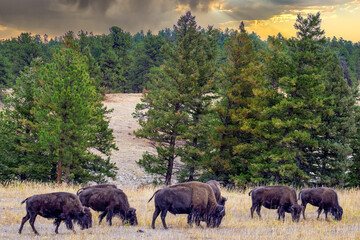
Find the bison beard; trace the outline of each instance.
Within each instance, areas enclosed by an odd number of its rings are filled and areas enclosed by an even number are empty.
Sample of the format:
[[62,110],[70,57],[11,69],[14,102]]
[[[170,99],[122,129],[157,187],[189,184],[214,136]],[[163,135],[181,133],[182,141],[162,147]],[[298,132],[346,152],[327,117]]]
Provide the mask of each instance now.
[[63,192],[35,195],[24,200],[20,203],[22,204],[26,202],[26,208],[27,214],[22,220],[21,225],[19,230],[19,234],[21,234],[24,225],[30,218],[29,222],[35,234],[38,234],[37,230],[36,230],[34,225],[37,214],[45,218],[55,218],[54,225],[56,226],[55,233],[58,233],[58,229],[62,221],[64,221],[67,228],[74,231],[73,226],[72,220],[80,225],[81,229],[90,228],[92,224],[92,218],[90,210],[88,208],[84,208],[75,194]]
[[218,205],[216,201],[214,193],[209,185],[198,182],[189,182],[187,183],[183,183],[161,189],[155,192],[154,194],[148,202],[150,202],[154,196],[155,198],[155,209],[152,222],[152,228],[155,228],[155,220],[161,212],[161,218],[164,228],[167,229],[165,218],[168,211],[173,214],[189,214],[188,222],[191,226],[194,221],[197,226],[199,226],[201,221],[205,221],[208,227],[218,227],[221,223],[222,219],[225,215],[225,210],[224,206]]

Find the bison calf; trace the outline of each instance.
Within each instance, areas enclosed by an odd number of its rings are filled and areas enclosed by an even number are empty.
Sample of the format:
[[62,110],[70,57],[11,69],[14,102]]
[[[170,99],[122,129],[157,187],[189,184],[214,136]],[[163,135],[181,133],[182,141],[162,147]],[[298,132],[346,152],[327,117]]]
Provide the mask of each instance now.
[[83,191],[79,193],[79,198],[81,202],[84,206],[89,207],[96,211],[101,211],[102,213],[99,217],[99,225],[106,215],[106,219],[110,226],[112,225],[112,218],[114,214],[119,215],[123,223],[127,222],[131,225],[138,225],[136,213],[136,209],[130,207],[127,196],[123,191],[119,189],[109,188],[90,188]]
[[72,219],[81,226],[81,229],[90,228],[92,224],[91,212],[88,208],[84,208],[75,194],[63,192],[56,192],[45,194],[35,195],[25,199],[25,200],[20,203],[22,204],[26,202],[26,208],[27,214],[22,220],[21,225],[19,230],[19,234],[21,234],[24,225],[26,221],[31,220],[29,222],[35,234],[39,234],[35,228],[34,224],[37,214],[45,218],[53,218],[55,219],[54,223],[56,227],[55,229],[55,233],[58,233],[58,229],[61,221],[65,222],[67,228],[73,230],[73,226]]
[[293,188],[286,186],[268,186],[266,187],[260,187],[256,188],[249,192],[249,196],[251,195],[252,199],[251,214],[252,219],[253,217],[253,213],[255,209],[259,217],[261,217],[260,213],[261,205],[269,209],[278,209],[278,220],[282,217],[284,222],[285,212],[291,213],[293,221],[299,221],[302,208],[301,206],[297,204],[296,192]]
[[214,193],[210,186],[208,184],[197,182],[188,182],[186,183],[181,183],[170,187],[166,187],[155,192],[148,202],[150,202],[155,195],[155,210],[153,214],[152,228],[155,228],[155,220],[161,212],[161,218],[164,228],[167,229],[165,218],[168,211],[173,214],[192,214],[188,222],[191,226],[195,220],[196,225],[200,226],[200,221],[206,221],[208,227],[218,227],[221,223],[222,219],[225,215],[225,207],[217,204]]
[[318,215],[317,217],[318,219],[323,209],[324,211],[326,220],[327,219],[327,215],[329,211],[330,211],[333,216],[334,216],[335,220],[340,220],[342,219],[343,211],[342,207],[339,206],[337,193],[332,189],[324,187],[317,187],[319,188],[304,189],[300,191],[298,199],[302,198],[301,199],[303,208],[303,216],[305,220],[305,213],[306,205],[309,203],[314,206],[319,207],[318,210]]

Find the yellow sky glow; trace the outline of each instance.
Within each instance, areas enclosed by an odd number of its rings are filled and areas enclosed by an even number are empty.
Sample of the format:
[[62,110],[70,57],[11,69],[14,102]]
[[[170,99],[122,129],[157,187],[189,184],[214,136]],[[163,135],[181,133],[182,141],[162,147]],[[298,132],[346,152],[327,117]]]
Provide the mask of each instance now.
[[[176,5],[168,3],[166,11],[160,11],[148,18],[142,19],[138,17],[141,12],[137,13],[129,11],[120,14],[119,11],[126,8],[126,0],[116,0],[117,5],[113,6],[107,10],[105,15],[97,19],[94,18],[90,8],[86,10],[80,11],[75,8],[70,8],[70,13],[67,6],[59,4],[55,7],[50,4],[51,11],[59,11],[61,16],[69,16],[74,17],[74,21],[67,24],[61,25],[64,21],[55,21],[57,29],[52,25],[44,25],[41,19],[33,25],[23,25],[24,21],[18,21],[23,24],[18,25],[14,22],[5,23],[0,21],[0,39],[4,39],[18,36],[23,32],[31,32],[33,35],[38,34],[42,35],[46,33],[50,37],[59,36],[70,30],[76,32],[82,29],[87,31],[91,31],[95,34],[106,34],[109,26],[118,26],[134,34],[139,31],[150,29],[155,33],[159,30],[173,26],[180,15],[184,15],[186,11],[191,10],[199,26],[205,27],[208,25],[212,25],[216,28],[224,29],[228,28],[233,29],[237,29],[241,21],[244,21],[246,30],[251,33],[254,32],[265,40],[269,35],[273,36],[279,33],[288,38],[297,35],[294,26],[297,14],[305,15],[309,13],[313,13],[320,12],[322,21],[321,27],[325,30],[325,36],[331,38],[334,36],[355,42],[360,42],[360,30],[357,29],[360,24],[360,0],[355,0],[344,3],[347,0],[324,0],[324,6],[312,6],[320,3],[317,0],[300,2],[300,1],[289,2],[287,6],[279,1],[276,6],[273,1],[260,0],[255,2],[251,0],[221,0],[199,1],[195,9],[191,9],[190,4],[179,4],[179,2],[187,3],[189,1],[183,1],[179,0]],[[117,18],[128,13],[134,16],[132,20],[127,18],[120,20]],[[95,23],[104,22],[102,26],[95,28]],[[19,19],[23,19],[23,15],[19,14]],[[246,19],[257,19],[258,20],[248,20]],[[162,13],[166,13],[163,18]],[[135,23],[134,20],[140,20]]]

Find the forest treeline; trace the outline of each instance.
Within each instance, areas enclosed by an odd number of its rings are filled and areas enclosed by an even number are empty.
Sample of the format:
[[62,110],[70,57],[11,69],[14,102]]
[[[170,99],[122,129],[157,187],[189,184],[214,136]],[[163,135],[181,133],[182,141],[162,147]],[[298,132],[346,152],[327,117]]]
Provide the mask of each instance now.
[[[64,177],[69,181],[85,182],[90,180],[103,181],[105,176],[114,176],[115,167],[85,150],[93,147],[108,155],[110,150],[115,148],[106,117],[107,110],[100,105],[101,97],[97,96],[90,108],[97,109],[99,117],[87,122],[79,121],[84,127],[72,137],[64,137],[56,146],[47,143],[54,139],[49,136],[54,124],[59,130],[59,137],[70,127],[58,125],[59,121],[48,119],[61,95],[54,97],[56,84],[50,84],[48,93],[44,89],[46,77],[42,77],[49,70],[49,65],[61,72],[62,58],[85,62],[89,83],[83,89],[93,88],[97,93],[112,92],[143,92],[142,103],[138,105],[134,114],[142,127],[135,133],[137,137],[150,139],[156,144],[156,155],[146,152],[138,163],[148,172],[158,177],[156,181],[171,185],[175,160],[181,163],[176,175],[180,181],[216,179],[230,185],[244,187],[250,184],[261,184],[280,183],[297,185],[358,186],[360,182],[358,174],[360,166],[360,129],[359,124],[360,110],[357,104],[360,73],[360,44],[342,39],[326,38],[320,24],[320,14],[298,15],[295,25],[297,36],[287,39],[280,34],[262,40],[254,33],[248,33],[242,23],[237,31],[228,29],[223,31],[209,27],[205,29],[198,26],[193,15],[189,12],[180,18],[174,28],[161,30],[157,34],[140,32],[133,35],[115,26],[110,28],[109,34],[96,35],[83,31],[76,33],[69,32],[60,38],[48,40],[47,36],[42,37],[24,33],[17,38],[0,42],[0,88],[13,88],[15,98],[8,100],[7,111],[2,112],[0,134],[0,163],[6,170],[0,170],[2,179],[33,179],[48,181]],[[100,138],[84,139],[77,145],[81,134],[89,134],[94,130]],[[65,108],[62,118],[73,124],[80,115],[69,118]],[[60,157],[64,163],[64,173],[57,171]],[[75,77],[76,73],[66,72],[65,77]],[[81,102],[89,101],[84,92]],[[103,127],[95,128],[101,118]],[[66,100],[59,104],[59,109],[64,108]],[[45,121],[49,123],[46,129],[40,124]],[[17,125],[11,124],[10,118],[16,119]],[[50,110],[44,111],[40,106],[48,106]],[[78,96],[69,94],[66,99]],[[75,167],[70,174],[70,165]],[[41,164],[47,161],[46,168]],[[53,103],[49,105],[51,95]]]

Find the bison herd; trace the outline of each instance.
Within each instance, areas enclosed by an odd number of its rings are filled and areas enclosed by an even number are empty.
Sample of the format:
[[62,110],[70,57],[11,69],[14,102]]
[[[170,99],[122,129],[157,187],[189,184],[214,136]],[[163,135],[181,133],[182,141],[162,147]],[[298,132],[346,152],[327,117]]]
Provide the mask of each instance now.
[[[89,208],[102,213],[99,216],[99,225],[104,217],[111,227],[113,216],[119,216],[124,224],[137,225],[136,209],[131,207],[125,193],[112,184],[101,184],[79,189],[76,194],[61,192],[35,195],[25,199],[21,203],[26,203],[26,215],[22,220],[19,231],[20,235],[25,223],[28,219],[34,233],[38,234],[34,224],[37,215],[47,218],[54,219],[55,233],[58,233],[59,226],[63,220],[67,228],[74,231],[73,222],[77,223],[81,229],[92,228],[92,215]],[[220,185],[217,181],[212,180],[206,183],[196,182],[196,181],[177,184],[172,186],[163,188],[155,192],[148,202],[154,199],[155,207],[152,220],[151,227],[155,229],[155,222],[159,214],[164,228],[168,229],[165,219],[168,212],[175,214],[188,214],[187,222],[191,227],[194,222],[199,227],[201,222],[205,222],[208,227],[219,227],[225,214],[225,203],[228,199],[221,196]],[[305,210],[308,203],[319,208],[317,219],[324,210],[326,220],[329,211],[337,221],[342,219],[343,209],[339,206],[337,194],[333,189],[324,187],[305,189],[301,190],[297,197],[296,192],[293,188],[286,186],[266,186],[255,188],[249,192],[252,202],[250,211],[252,219],[255,210],[261,219],[260,211],[262,206],[269,209],[277,209],[278,219],[285,219],[285,212],[290,213],[293,221],[298,222],[302,213],[305,220]],[[301,199],[301,206],[297,201]]]

